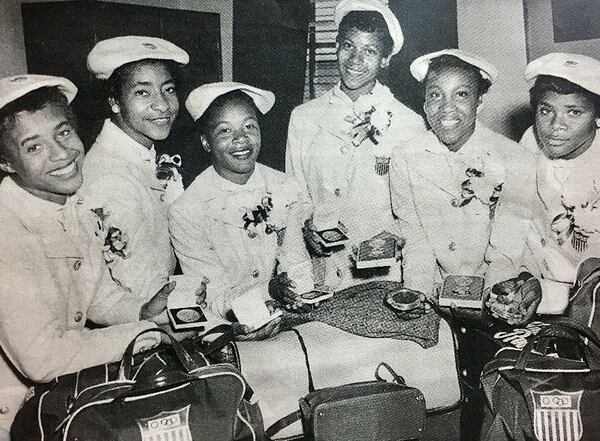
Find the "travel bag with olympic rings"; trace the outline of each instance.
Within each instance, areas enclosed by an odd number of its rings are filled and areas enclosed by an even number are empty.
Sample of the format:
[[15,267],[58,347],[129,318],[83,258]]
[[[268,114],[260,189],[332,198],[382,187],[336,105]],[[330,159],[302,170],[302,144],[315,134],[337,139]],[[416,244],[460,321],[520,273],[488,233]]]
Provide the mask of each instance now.
[[501,349],[492,361],[487,364],[482,373],[481,380],[487,403],[481,439],[485,441],[557,441],[561,440],[582,441],[596,441],[600,432],[600,350],[600,339],[593,330],[573,320],[561,319],[540,330],[522,350],[509,347]]

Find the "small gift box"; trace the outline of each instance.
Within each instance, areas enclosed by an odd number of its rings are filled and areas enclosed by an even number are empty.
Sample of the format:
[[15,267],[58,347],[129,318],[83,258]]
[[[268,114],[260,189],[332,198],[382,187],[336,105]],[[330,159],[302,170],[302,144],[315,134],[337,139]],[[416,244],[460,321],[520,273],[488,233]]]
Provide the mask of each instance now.
[[262,327],[282,314],[280,310],[272,314],[269,310],[257,287],[232,300],[231,305],[233,311],[239,323],[247,326],[253,331]]

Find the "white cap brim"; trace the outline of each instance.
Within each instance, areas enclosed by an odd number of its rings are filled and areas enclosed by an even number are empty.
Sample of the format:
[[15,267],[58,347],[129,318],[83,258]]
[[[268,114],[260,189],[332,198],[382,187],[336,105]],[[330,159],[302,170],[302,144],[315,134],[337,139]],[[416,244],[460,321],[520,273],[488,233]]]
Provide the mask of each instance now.
[[271,92],[241,83],[237,82],[219,82],[206,84],[195,89],[191,92],[185,102],[185,106],[192,117],[194,121],[198,120],[216,98],[232,91],[239,90],[251,97],[259,111],[263,114],[267,113],[273,106],[275,102],[275,95]]
[[421,83],[427,75],[431,61],[434,59],[444,55],[450,55],[460,59],[465,62],[479,69],[482,77],[488,80],[493,84],[497,79],[498,75],[498,71],[493,65],[482,58],[458,49],[447,49],[427,54],[417,58],[410,64],[410,71],[413,77]]
[[525,79],[531,88],[539,75],[547,75],[565,79],[595,94],[600,96],[600,62],[594,58],[580,54],[564,53],[550,53],[531,61],[527,66],[524,73]]
[[172,43],[163,39],[151,37],[139,36],[122,36],[105,40],[98,42],[90,52],[87,58],[87,66],[89,71],[99,79],[108,79],[116,69],[125,64],[146,59],[169,60],[185,65],[189,63],[189,56],[186,51]]
[[370,11],[379,12],[383,17],[387,25],[389,33],[393,41],[393,46],[392,55],[398,54],[403,45],[404,39],[400,24],[393,12],[385,5],[378,0],[342,0],[337,5],[334,12],[334,20],[337,28],[339,26],[342,20],[349,12],[356,11]]
[[60,91],[64,94],[70,104],[77,94],[78,88],[69,80],[63,77],[59,77],[40,75],[26,74],[7,77],[0,79],[0,109],[21,97],[35,90],[45,87],[58,87]]

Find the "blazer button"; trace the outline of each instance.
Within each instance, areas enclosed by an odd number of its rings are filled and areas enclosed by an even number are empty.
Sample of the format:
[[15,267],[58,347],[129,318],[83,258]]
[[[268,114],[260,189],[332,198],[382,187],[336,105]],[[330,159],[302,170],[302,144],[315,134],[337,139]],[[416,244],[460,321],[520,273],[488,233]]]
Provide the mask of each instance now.
[[542,237],[540,242],[542,247],[546,247],[546,240],[543,238]]
[[338,188],[337,187],[334,191],[335,196],[339,197],[341,194],[341,190]]
[[78,323],[82,320],[83,316],[83,313],[80,311],[79,311],[75,314],[74,320]]
[[258,278],[260,274],[261,273],[257,270],[255,270],[254,272],[253,270],[252,277],[254,278]]
[[81,264],[82,263],[80,259],[79,259],[75,261],[73,265],[73,269],[76,271],[80,270]]
[[448,249],[451,251],[455,251],[457,247],[456,243],[453,241],[451,241],[448,246]]
[[6,406],[4,406],[0,408],[0,414],[4,415],[8,414],[10,409]]
[[343,274],[342,270],[338,268],[336,272],[336,274],[338,278],[342,278]]

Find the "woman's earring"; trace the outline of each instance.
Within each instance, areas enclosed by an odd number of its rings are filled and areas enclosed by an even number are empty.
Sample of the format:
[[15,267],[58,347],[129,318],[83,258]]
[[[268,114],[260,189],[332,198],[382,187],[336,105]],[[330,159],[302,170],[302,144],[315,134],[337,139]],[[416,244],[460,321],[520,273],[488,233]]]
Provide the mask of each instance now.
[[119,113],[119,109],[118,105],[114,104],[111,107],[111,111],[116,114],[117,113]]

